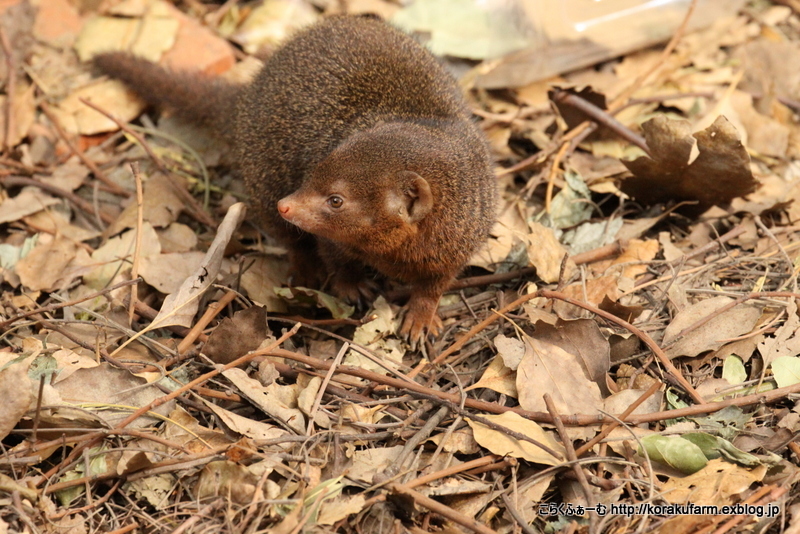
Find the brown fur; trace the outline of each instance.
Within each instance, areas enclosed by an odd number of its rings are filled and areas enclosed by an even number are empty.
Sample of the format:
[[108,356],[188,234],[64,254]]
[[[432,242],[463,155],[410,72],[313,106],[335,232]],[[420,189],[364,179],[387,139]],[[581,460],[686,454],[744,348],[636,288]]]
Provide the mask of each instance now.
[[[272,234],[289,247],[296,276],[306,283],[331,276],[334,292],[352,299],[369,292],[360,269],[365,265],[411,285],[412,293],[402,331],[416,341],[426,329],[435,333],[441,325],[435,311],[440,296],[477,247],[483,244],[494,219],[496,189],[486,142],[471,118],[458,86],[431,54],[406,35],[377,20],[358,17],[331,17],[299,32],[271,56],[253,82],[243,89],[195,76],[177,76],[149,63],[116,54],[102,56],[94,62],[104,71],[123,80],[153,103],[175,109],[178,115],[226,134],[233,128],[238,160],[258,216]],[[235,114],[229,109],[234,95],[239,95]]]

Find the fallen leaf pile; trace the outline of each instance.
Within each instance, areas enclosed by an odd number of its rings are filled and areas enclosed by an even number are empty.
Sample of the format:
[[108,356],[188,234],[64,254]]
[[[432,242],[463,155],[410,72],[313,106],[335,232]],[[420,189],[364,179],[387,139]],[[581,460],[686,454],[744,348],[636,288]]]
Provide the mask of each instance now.
[[[753,2],[699,31],[677,28],[671,42],[532,84],[512,75],[525,34],[510,18],[508,31],[480,33],[483,11],[437,0],[431,13],[460,13],[451,20],[427,20],[419,8],[382,0],[223,2],[144,0],[0,0],[0,149],[0,334],[0,532],[326,532],[349,533],[430,532],[800,532],[800,403],[800,290],[800,5],[793,1]],[[432,49],[462,57],[452,62],[496,157],[502,203],[491,237],[439,308],[444,334],[414,351],[396,335],[405,289],[381,279],[379,296],[364,309],[349,305],[318,289],[291,286],[286,254],[248,219],[244,188],[224,150],[206,134],[146,107],[125,86],[92,73],[86,61],[99,51],[127,50],[174,69],[194,69],[244,83],[292,30],[343,10],[353,14],[371,13],[428,31]],[[477,37],[464,47],[464,28]]]

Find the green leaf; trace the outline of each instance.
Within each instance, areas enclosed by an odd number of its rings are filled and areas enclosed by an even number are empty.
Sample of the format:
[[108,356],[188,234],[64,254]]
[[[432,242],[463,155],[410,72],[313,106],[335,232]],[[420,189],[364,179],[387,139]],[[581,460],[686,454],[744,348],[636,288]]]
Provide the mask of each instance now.
[[723,365],[722,378],[726,379],[731,385],[740,384],[747,380],[748,376],[742,360],[741,358],[735,355],[730,355],[725,358]]
[[[641,445],[647,452],[651,459],[668,465],[686,474],[692,474],[705,467],[708,461],[701,448],[689,441],[679,436],[650,435],[641,440]],[[643,455],[640,447],[639,454]]]
[[722,457],[729,461],[740,465],[744,467],[750,468],[762,465],[762,461],[757,457],[751,454],[745,452],[737,448],[730,441],[705,433],[698,432],[682,434],[682,438],[691,442],[698,446],[709,460]]
[[785,387],[800,383],[800,358],[791,356],[780,356],[772,362],[771,367],[776,381],[779,387]]

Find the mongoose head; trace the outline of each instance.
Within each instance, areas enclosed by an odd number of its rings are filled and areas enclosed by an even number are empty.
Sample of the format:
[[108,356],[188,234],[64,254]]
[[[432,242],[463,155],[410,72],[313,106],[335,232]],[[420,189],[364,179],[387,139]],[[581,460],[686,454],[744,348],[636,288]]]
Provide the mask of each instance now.
[[416,234],[435,209],[436,203],[435,183],[429,174],[436,166],[427,164],[436,155],[430,143],[424,143],[425,128],[405,123],[387,123],[354,134],[340,145],[305,178],[300,189],[279,201],[277,207],[283,218],[306,232],[364,250],[401,246]]

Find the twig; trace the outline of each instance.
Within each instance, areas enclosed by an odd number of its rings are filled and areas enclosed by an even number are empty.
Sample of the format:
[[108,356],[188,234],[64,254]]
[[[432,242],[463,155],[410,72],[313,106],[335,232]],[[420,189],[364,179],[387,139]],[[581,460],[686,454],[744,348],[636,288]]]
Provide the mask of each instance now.
[[[522,296],[486,319],[477,324],[446,350],[431,362],[431,365],[437,365],[442,363],[452,354],[461,348],[478,333],[497,320],[505,313],[514,309],[534,298],[541,297],[557,299],[582,308],[628,330],[641,339],[653,352],[670,374],[698,404],[705,404],[704,400],[671,362],[669,358],[650,336],[638,328],[614,315],[589,304],[572,298],[560,292],[541,290],[534,293]],[[407,375],[413,378],[425,367],[423,362]]]
[[323,395],[334,374],[336,367],[340,364],[342,359],[349,349],[349,343],[344,343],[334,359],[331,366],[322,383],[320,386],[309,414],[306,435],[311,436],[314,426],[317,413],[321,404]]
[[189,209],[189,213],[199,222],[211,227],[216,227],[216,223],[203,209],[186,189],[176,182],[172,174],[166,167],[161,160],[152,150],[140,134],[129,127],[124,123],[111,114],[95,104],[83,98],[79,98],[81,102],[110,119],[121,129],[136,139],[154,162],[164,173],[175,191],[184,201]]
[[40,107],[49,120],[59,137],[66,145],[71,152],[80,159],[83,164],[90,170],[95,177],[106,185],[114,194],[118,194],[128,198],[133,194],[119,185],[112,180],[89,158],[76,146],[72,142],[60,123],[57,117],[50,107],[46,102],[41,102]]
[[623,413],[618,416],[618,420],[613,421],[611,424],[607,425],[593,438],[575,451],[576,457],[580,457],[601,441],[623,422],[627,420],[628,416],[646,400],[654,394],[661,386],[661,382],[656,380],[653,384],[628,407]]
[[38,314],[44,314],[62,308],[75,305],[127,286],[141,282],[143,278],[138,278],[125,281],[119,283],[82,297],[81,298],[41,307],[15,316],[0,323],[0,330],[3,330],[16,321]]
[[394,484],[389,487],[393,492],[410,498],[416,503],[421,506],[448,519],[453,522],[479,534],[497,534],[497,532],[487,526],[477,522],[472,518],[466,516],[439,502],[425,496],[403,484]]
[[[96,213],[94,207],[89,203],[70,191],[65,190],[51,184],[47,183],[31,178],[16,176],[0,176],[0,184],[6,187],[13,186],[30,186],[37,187],[48,192],[66,199],[71,202],[77,207],[88,214]],[[111,224],[114,220],[112,216],[103,211],[99,211],[97,214],[102,221],[107,224]]]
[[[594,506],[595,501],[595,497],[592,492],[585,474],[577,461],[577,457],[571,440],[562,421],[557,409],[549,393],[545,393],[543,397],[546,407],[552,418],[560,437],[566,453],[567,459],[572,465],[573,470],[579,483],[583,490],[584,496],[588,507]],[[596,532],[596,514],[590,514],[590,526],[589,530],[590,534]]]
[[551,213],[551,207],[555,182],[561,162],[570,146],[566,141],[567,135],[562,140],[562,145],[556,153],[551,164],[549,173],[545,198],[545,210],[547,214]]
[[576,95],[563,90],[559,90],[554,93],[553,98],[554,102],[559,103],[566,104],[582,112],[594,122],[601,126],[607,128],[632,144],[637,146],[643,150],[646,154],[650,155],[650,150],[644,138],[631,130],[608,113],[587,100]]
[[6,60],[6,65],[8,73],[8,77],[6,85],[6,103],[5,108],[6,120],[4,136],[4,152],[8,153],[11,148],[11,140],[16,127],[14,113],[16,85],[16,67],[13,55],[13,50],[4,27],[0,26],[0,40]]
[[219,313],[223,311],[227,305],[233,301],[238,294],[234,291],[227,291],[217,302],[209,304],[203,315],[185,336],[183,340],[178,344],[177,350],[178,354],[182,354],[189,350],[191,346],[198,338],[202,338],[203,342],[207,340],[207,336],[203,335],[203,331]]
[[[263,349],[246,354],[197,378],[191,381],[167,395],[160,397],[141,407],[135,411],[115,427],[115,429],[124,428],[144,414],[165,403],[181,395],[192,388],[205,382],[217,376],[227,370],[242,365],[259,356],[269,353],[282,343],[294,335],[300,327],[299,323],[283,335]],[[50,478],[60,469],[60,465],[67,465],[79,457],[84,449],[95,445],[104,436],[100,435],[81,445],[74,448],[60,464],[53,467],[40,478],[39,483]]]
[[537,531],[530,527],[527,523],[524,518],[516,508],[505,491],[502,491],[500,495],[505,505],[507,510],[511,515],[525,534],[537,534]]
[[[139,268],[142,239],[143,223],[143,191],[141,175],[140,175],[138,162],[131,162],[131,170],[134,176],[136,190],[137,216],[135,242],[133,260],[131,270],[131,278],[138,278],[138,272]],[[130,294],[130,301],[128,311],[128,326],[132,325],[136,304],[138,300],[138,286],[132,286]]]
[[614,99],[609,107],[612,114],[616,112],[617,108],[623,106],[627,101],[644,83],[647,79],[661,68],[675,49],[685,33],[690,19],[697,5],[697,0],[692,0],[689,6],[682,22],[673,35],[671,39],[663,50],[658,61],[653,64],[650,68],[641,74],[619,95]]

